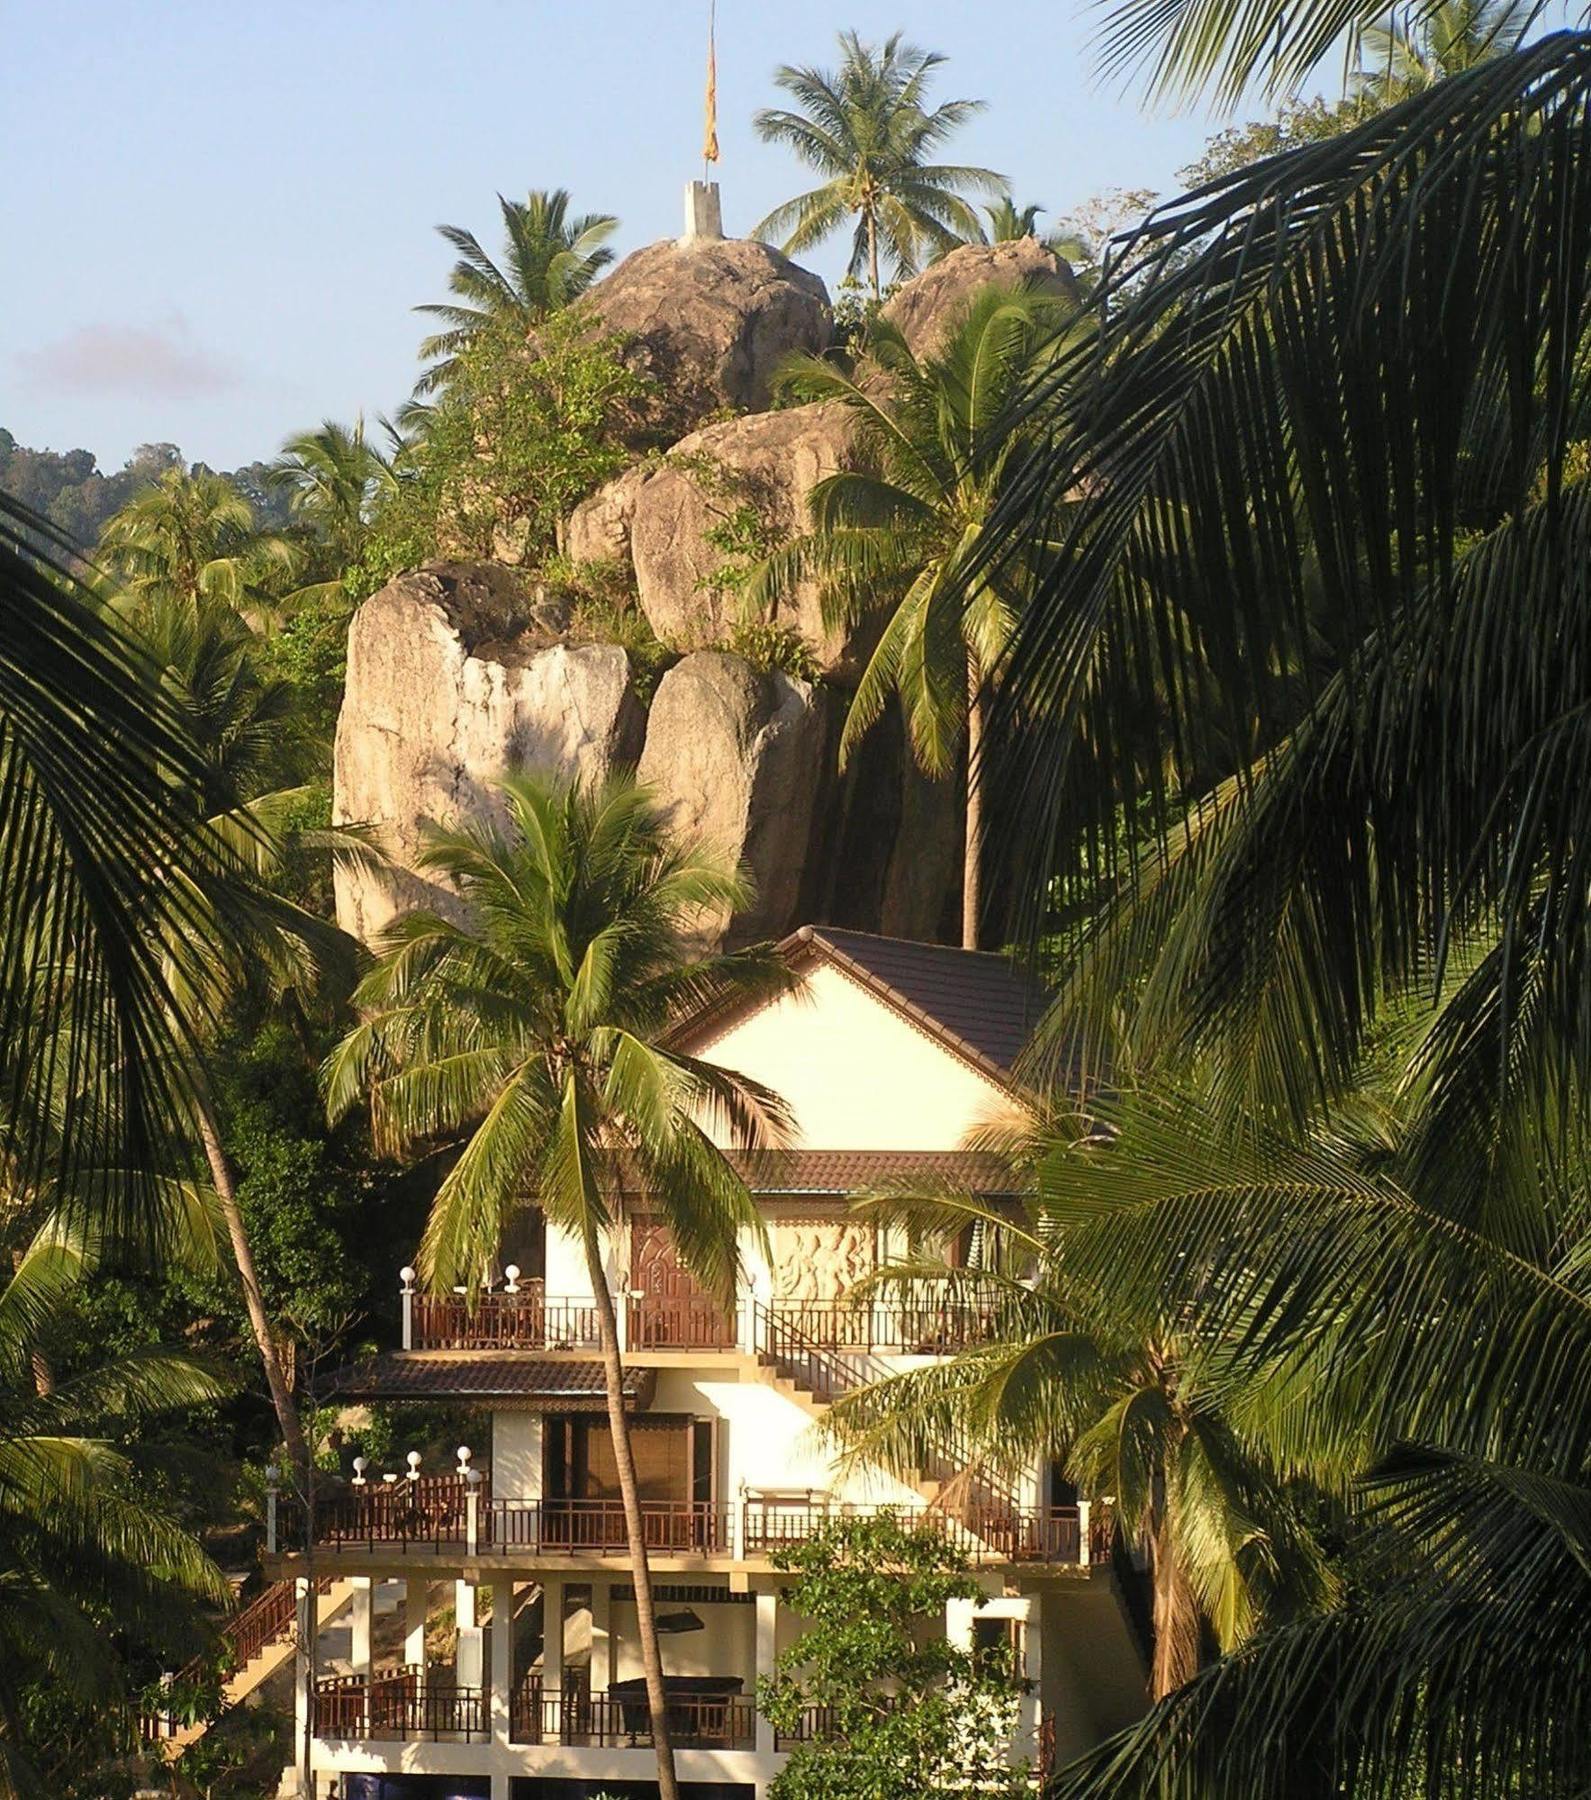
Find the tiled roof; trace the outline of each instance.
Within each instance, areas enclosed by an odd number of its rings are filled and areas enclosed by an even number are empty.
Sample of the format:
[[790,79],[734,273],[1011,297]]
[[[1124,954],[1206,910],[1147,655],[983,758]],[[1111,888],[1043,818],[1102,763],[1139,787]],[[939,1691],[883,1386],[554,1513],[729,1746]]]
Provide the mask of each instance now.
[[997,1157],[965,1152],[864,1151],[855,1150],[765,1150],[727,1153],[753,1193],[764,1196],[823,1194],[841,1196],[882,1188],[899,1188],[903,1183],[919,1182],[938,1190],[949,1188],[985,1194],[1009,1193],[1013,1188],[1009,1172]]
[[997,1079],[1007,1080],[1049,1002],[1045,988],[1017,963],[1002,955],[821,926],[806,926],[785,941],[788,953],[799,954],[802,949],[834,962]]
[[[524,1410],[555,1412],[598,1409],[605,1404],[604,1376],[600,1362],[544,1358],[532,1352],[503,1352],[400,1351],[385,1354],[338,1370],[329,1383],[329,1396],[349,1400],[453,1400],[506,1402]],[[650,1401],[656,1371],[633,1367],[625,1371],[625,1398],[631,1408],[645,1407]]]

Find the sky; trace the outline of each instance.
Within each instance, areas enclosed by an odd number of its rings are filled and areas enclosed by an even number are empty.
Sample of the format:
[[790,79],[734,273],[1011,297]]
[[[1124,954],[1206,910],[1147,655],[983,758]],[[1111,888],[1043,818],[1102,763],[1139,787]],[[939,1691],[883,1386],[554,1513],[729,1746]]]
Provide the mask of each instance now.
[[[32,448],[91,448],[109,472],[141,442],[174,441],[188,457],[226,468],[274,454],[286,436],[326,418],[387,413],[409,394],[426,325],[411,307],[443,297],[452,254],[432,227],[461,223],[494,252],[500,233],[495,195],[566,186],[578,210],[618,214],[620,254],[681,230],[683,184],[700,170],[707,0],[138,0],[1,0],[0,104],[9,168],[0,189],[0,234],[12,273],[0,293],[0,424]],[[744,234],[767,210],[814,182],[786,150],[760,143],[750,122],[757,107],[778,102],[771,75],[779,63],[832,64],[841,27],[878,40],[893,30],[948,57],[934,96],[982,98],[988,109],[954,140],[947,159],[991,167],[1010,177],[1019,204],[1038,202],[1058,216],[1108,187],[1176,190],[1175,176],[1222,121],[1145,114],[1131,96],[1102,89],[1091,68],[1085,0],[807,0],[800,5],[718,0],[719,179],[727,234]],[[802,259],[833,283],[844,270],[840,239]]]

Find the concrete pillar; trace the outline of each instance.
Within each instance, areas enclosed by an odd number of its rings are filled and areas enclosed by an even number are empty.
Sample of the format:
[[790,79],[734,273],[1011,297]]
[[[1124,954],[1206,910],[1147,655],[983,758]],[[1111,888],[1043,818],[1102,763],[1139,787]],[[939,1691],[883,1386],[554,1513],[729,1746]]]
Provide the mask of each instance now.
[[590,1675],[592,1692],[596,1693],[608,1691],[617,1676],[617,1646],[612,1629],[612,1582],[593,1580],[591,1592],[591,1656]]
[[310,1661],[306,1648],[312,1641],[318,1623],[315,1597],[309,1583],[301,1578],[295,1582],[297,1650],[295,1660],[295,1718],[294,1763],[301,1765],[305,1729],[308,1718],[310,1702]]
[[461,1687],[483,1688],[484,1684],[483,1647],[481,1630],[477,1622],[475,1585],[459,1579],[455,1584],[455,1613],[458,1629],[456,1656],[456,1680]]
[[[777,1651],[777,1593],[773,1591],[758,1591],[755,1596],[756,1623],[755,1628],[755,1672],[758,1683],[774,1674]],[[773,1726],[759,1711],[757,1715],[755,1748],[759,1755],[773,1754],[774,1749]]]
[[974,1646],[974,1614],[977,1604],[976,1600],[956,1598],[946,1602],[946,1640],[955,1648],[970,1652]]
[[491,1741],[494,1748],[491,1800],[508,1800],[506,1761],[510,1742],[510,1708],[513,1677],[512,1658],[514,1591],[512,1580],[506,1573],[497,1572],[492,1587],[489,1712]]
[[1043,1709],[1042,1688],[1043,1672],[1042,1598],[1036,1595],[1025,1596],[1015,1616],[1020,1620],[1021,1673],[1029,1685],[1019,1704],[1017,1727],[1012,1748],[1012,1760],[1034,1762],[1038,1760]]
[[687,184],[685,192],[685,228],[683,242],[722,240],[723,236],[719,187],[717,183],[693,180]]
[[356,1576],[352,1578],[350,1659],[353,1672],[368,1681],[372,1672],[372,1643],[373,1589],[372,1578],[368,1576]]
[[405,1632],[403,1661],[406,1666],[418,1668],[423,1672],[426,1664],[426,1632],[429,1585],[425,1580],[412,1577],[405,1580]]
[[563,1680],[564,1582],[561,1578],[546,1578],[543,1583],[543,1691],[549,1693],[561,1692]]

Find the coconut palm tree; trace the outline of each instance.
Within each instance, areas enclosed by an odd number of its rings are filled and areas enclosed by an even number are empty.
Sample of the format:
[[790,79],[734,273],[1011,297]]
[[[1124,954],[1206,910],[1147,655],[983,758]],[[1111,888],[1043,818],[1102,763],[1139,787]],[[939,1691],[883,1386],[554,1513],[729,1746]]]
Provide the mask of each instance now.
[[201,469],[189,472],[177,467],[137,493],[104,525],[98,550],[105,569],[120,590],[135,597],[221,600],[258,627],[279,615],[279,596],[299,567],[300,553],[284,536],[258,528],[251,504],[226,478]]
[[948,776],[965,747],[966,813],[962,923],[965,947],[977,948],[981,909],[982,791],[980,765],[986,677],[1000,659],[1034,571],[1034,557],[1023,554],[997,566],[984,558],[983,529],[1003,498],[1024,440],[1004,429],[1006,409],[1052,352],[1056,326],[1051,308],[1020,292],[991,287],[982,290],[940,351],[918,356],[894,324],[876,321],[869,340],[870,367],[852,375],[821,358],[794,358],[780,371],[781,390],[805,402],[827,401],[845,408],[852,418],[859,467],[820,480],[809,498],[810,531],[767,559],[748,588],[748,604],[766,606],[803,578],[822,581],[825,613],[832,621],[853,624],[868,609],[889,608],[889,617],[852,699],[840,745],[842,764],[894,694],[900,698],[916,760],[933,776]]
[[[199,813],[201,766],[182,708],[154,681],[146,652],[70,573],[71,549],[46,522],[0,497],[0,922],[0,1010],[10,1078],[0,1111],[0,1154],[13,1185],[50,1179],[110,1242],[161,1244],[171,1229],[160,1172],[181,1163],[186,1124],[174,1064],[190,1039],[168,1009],[170,963],[153,949],[152,936],[180,931],[188,889],[214,875],[218,856]],[[91,1081],[113,1086],[115,1106],[56,1109],[55,1096]]]
[[[1124,1016],[1136,1065],[1164,1082],[1192,1065],[1213,1066],[1212,1112],[1260,1130],[1290,1131],[1338,1105],[1388,1011],[1422,990],[1440,1000],[1415,1069],[1430,1093],[1417,1151],[1381,1183],[1331,1180],[1179,1201],[1109,1242],[1118,1270],[1176,1269],[1162,1293],[1239,1319],[1257,1344],[1311,1346],[1327,1379],[1377,1423],[1378,1442],[1420,1447],[1375,1478],[1385,1566],[1356,1565],[1358,1608],[1250,1645],[1080,1776],[1079,1792],[1267,1795],[1300,1775],[1380,1797],[1419,1781],[1433,1797],[1585,1788],[1583,1526],[1587,1460],[1574,1384],[1584,1382],[1585,1132],[1591,1120],[1591,911],[1585,903],[1586,632],[1588,243],[1580,209],[1591,203],[1591,36],[1563,32],[1476,65],[1330,139],[1227,179],[1151,221],[1137,283],[1101,298],[1098,342],[1052,372],[1056,434],[1030,461],[990,537],[1062,542],[1016,628],[999,687],[996,770],[1031,848],[1020,885],[1034,903],[1084,844],[1126,843],[1132,890],[1088,930],[1068,971],[1054,1045],[1086,1066]],[[1198,85],[1299,66],[1352,22],[1341,8],[1290,13],[1271,45],[1212,34],[1215,12],[1194,0],[1166,10],[1165,65]],[[1096,756],[1134,720],[1163,717],[1158,766]],[[1078,1278],[1105,1266],[1073,1243]]]
[[382,495],[392,493],[396,479],[391,451],[385,453],[368,440],[362,415],[349,427],[328,419],[319,428],[290,437],[266,477],[272,487],[287,495],[289,512],[318,545],[326,548],[337,571],[356,560],[365,542],[371,505]]
[[199,1643],[196,1602],[229,1603],[230,1586],[194,1539],[174,1523],[139,1478],[135,1460],[106,1440],[108,1423],[126,1427],[220,1398],[223,1384],[188,1358],[156,1347],[121,1352],[113,1365],[73,1372],[41,1393],[33,1376],[38,1345],[95,1266],[91,1241],[58,1218],[46,1219],[31,1235],[14,1232],[9,1215],[0,1231],[6,1277],[0,1290],[0,1558],[0,1793],[43,1793],[68,1772],[56,1759],[61,1747],[31,1732],[22,1700],[46,1681],[64,1698],[108,1717],[111,1740],[135,1726],[120,1640],[129,1635],[181,1655]]
[[1002,194],[1005,178],[983,168],[929,163],[926,159],[983,107],[982,101],[952,100],[927,111],[925,96],[930,77],[945,59],[904,42],[898,32],[878,46],[864,42],[854,30],[840,33],[841,64],[837,72],[787,65],[776,70],[774,82],[794,100],[794,109],[762,109],[755,115],[754,126],[765,141],[784,144],[824,178],[823,185],[780,205],[754,228],[753,236],[781,239],[784,252],[795,256],[817,244],[854,216],[856,220],[848,271],[854,277],[865,271],[875,303],[881,296],[881,259],[887,258],[895,277],[909,276],[934,255],[981,236],[977,217],[964,192]]
[[1018,209],[1008,194],[982,208],[988,222],[988,239],[992,242],[1012,241],[1038,236],[1037,225],[1038,217],[1047,209],[1034,203]]
[[[886,1377],[837,1400],[830,1427],[853,1455],[905,1475],[930,1464],[937,1446],[958,1441],[981,1466],[1016,1478],[1039,1462],[1057,1461],[1084,1494],[1111,1496],[1118,1531],[1149,1550],[1153,1620],[1152,1697],[1162,1700],[1199,1672],[1207,1640],[1226,1652],[1245,1642],[1261,1624],[1320,1606],[1333,1586],[1309,1516],[1341,1474],[1316,1457],[1316,1487],[1305,1487],[1297,1454],[1282,1461],[1267,1440],[1270,1369],[1258,1368],[1242,1386],[1217,1378],[1208,1347],[1189,1339],[1188,1319],[1153,1297],[1078,1282],[1072,1269],[1071,1240],[1111,1208],[1138,1200],[1143,1186],[1141,1115],[1119,1103],[1108,1134],[1071,1116],[983,1143],[1010,1163],[1013,1189],[1030,1195],[1019,1211],[952,1194],[878,1197],[865,1208],[880,1223],[897,1225],[918,1250],[911,1260],[882,1270],[871,1285],[901,1291],[915,1304],[936,1291],[989,1323],[982,1342],[935,1366]],[[978,1254],[963,1267],[948,1268],[928,1252],[971,1237]],[[1226,1147],[1206,1168],[1212,1180],[1235,1183],[1241,1158]]]
[[1422,92],[1438,82],[1518,47],[1535,14],[1522,0],[1443,0],[1404,21],[1393,11],[1363,33],[1360,68],[1354,79],[1354,91],[1384,104]]
[[418,1257],[423,1279],[446,1288],[496,1256],[510,1215],[529,1198],[582,1245],[600,1327],[609,1419],[626,1522],[660,1786],[666,1800],[677,1797],[648,1562],[630,1442],[614,1305],[604,1264],[604,1244],[624,1229],[627,1193],[666,1221],[683,1262],[727,1305],[734,1295],[740,1232],[762,1230],[746,1188],[707,1133],[716,1122],[745,1146],[783,1141],[789,1120],[778,1098],[742,1075],[690,1057],[669,1044],[669,1028],[684,1011],[723,999],[782,991],[789,978],[772,950],[755,949],[688,960],[682,936],[704,909],[744,906],[746,884],[715,856],[671,842],[662,810],[647,791],[619,778],[585,789],[520,774],[501,783],[509,825],[433,833],[419,866],[454,885],[469,915],[462,925],[422,911],[396,921],[354,999],[364,1016],[326,1062],[327,1111],[336,1119],[368,1093],[377,1146],[392,1153],[454,1143],[460,1150],[434,1201]]
[[532,191],[524,203],[499,196],[505,234],[504,267],[493,262],[472,233],[458,226],[438,226],[438,231],[460,254],[449,276],[449,288],[461,303],[433,303],[414,309],[441,319],[447,328],[423,341],[420,356],[434,365],[422,373],[417,391],[430,394],[446,387],[455,375],[456,359],[486,328],[507,326],[523,335],[542,319],[579,299],[614,256],[607,242],[620,223],[612,214],[569,215],[570,196],[566,190]]

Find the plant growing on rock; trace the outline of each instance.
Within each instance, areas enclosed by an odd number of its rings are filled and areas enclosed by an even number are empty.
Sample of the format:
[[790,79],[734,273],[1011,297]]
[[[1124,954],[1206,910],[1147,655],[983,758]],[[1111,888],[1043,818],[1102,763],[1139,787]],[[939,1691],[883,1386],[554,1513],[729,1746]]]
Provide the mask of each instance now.
[[852,700],[839,749],[843,765],[894,694],[900,698],[917,762],[934,777],[950,774],[964,750],[967,818],[962,917],[964,946],[978,947],[983,813],[979,768],[986,684],[1027,595],[1037,552],[1029,545],[995,563],[983,557],[984,531],[1007,492],[1025,440],[1009,426],[1005,410],[1035,374],[1056,340],[1050,309],[1035,296],[991,286],[979,293],[938,354],[918,358],[896,325],[881,319],[872,326],[871,370],[854,376],[814,356],[791,359],[780,383],[803,401],[833,401],[853,416],[859,466],[818,481],[809,498],[810,530],[767,558],[748,587],[748,604],[766,610],[804,578],[820,581],[826,620],[848,626],[875,608],[890,614]]
[[856,218],[848,274],[866,274],[873,301],[881,298],[881,260],[887,258],[896,277],[912,275],[930,257],[982,236],[975,210],[962,195],[965,189],[997,196],[1005,190],[1005,178],[985,168],[931,164],[926,159],[956,130],[982,109],[983,101],[955,99],[928,111],[924,98],[929,78],[945,59],[904,42],[898,32],[876,47],[849,30],[840,34],[841,66],[836,72],[783,65],[774,80],[795,102],[794,109],[761,109],[754,125],[763,140],[783,144],[825,178],[823,185],[780,205],[754,228],[753,236],[782,238],[785,253],[795,255],[818,244],[852,216]]
[[474,234],[458,226],[439,226],[438,231],[461,255],[449,275],[449,289],[462,303],[427,304],[415,309],[443,320],[447,328],[422,342],[420,356],[434,365],[420,376],[420,393],[445,391],[460,373],[460,355],[474,347],[484,334],[503,326],[522,338],[549,315],[575,303],[614,257],[606,241],[619,226],[616,216],[601,214],[570,216],[567,190],[532,191],[524,203],[499,196],[505,235],[504,269],[487,256]]

